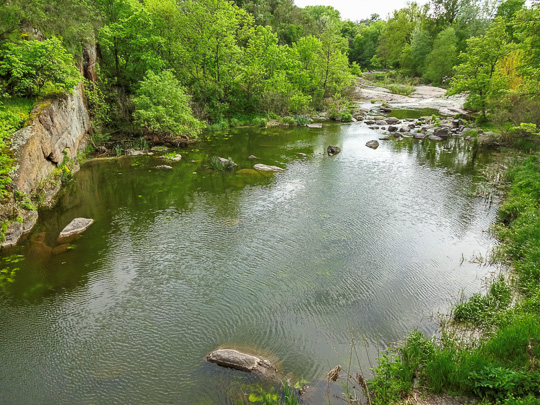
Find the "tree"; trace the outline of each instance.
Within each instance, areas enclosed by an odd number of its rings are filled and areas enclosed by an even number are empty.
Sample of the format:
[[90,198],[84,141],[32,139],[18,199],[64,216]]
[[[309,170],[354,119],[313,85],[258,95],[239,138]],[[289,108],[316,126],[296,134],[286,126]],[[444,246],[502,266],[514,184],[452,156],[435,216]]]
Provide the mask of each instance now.
[[0,76],[4,80],[8,93],[15,95],[32,97],[41,95],[44,88],[48,92],[66,91],[71,92],[73,88],[81,78],[80,73],[74,65],[73,57],[64,48],[58,38],[53,38],[43,41],[23,41],[19,44],[8,42],[0,49]]
[[194,117],[192,110],[189,105],[190,97],[186,94],[184,89],[171,71],[164,71],[159,74],[149,71],[140,83],[140,87],[133,101],[136,109],[133,115],[135,124],[159,136],[164,136],[169,135],[175,137],[185,136],[190,137],[197,137],[204,125]]
[[468,50],[466,53],[461,53],[460,58],[464,62],[455,68],[456,74],[452,82],[448,94],[456,94],[467,91],[469,92],[467,99],[468,106],[481,111],[484,118],[486,117],[486,111],[488,107],[489,100],[498,96],[505,88],[504,78],[495,75],[497,65],[502,58],[508,54],[509,49],[505,22],[501,17],[497,17],[493,22],[484,36],[477,37],[473,37],[467,40]]
[[393,17],[389,19],[381,35],[380,41],[378,46],[376,55],[381,61],[384,67],[394,67],[398,65],[405,47],[410,44],[412,32],[417,24],[421,24],[425,18],[428,10],[427,5],[421,6],[413,2],[407,7],[394,12]]
[[411,35],[411,41],[409,59],[406,61],[402,60],[402,67],[410,69],[413,74],[423,74],[425,69],[425,62],[432,49],[432,40],[428,32],[421,29],[420,26],[416,26]]
[[443,78],[452,74],[453,68],[457,58],[457,40],[455,32],[452,27],[448,27],[440,33],[436,38],[433,45],[433,49],[426,60],[426,64],[424,78],[434,83],[441,83]]

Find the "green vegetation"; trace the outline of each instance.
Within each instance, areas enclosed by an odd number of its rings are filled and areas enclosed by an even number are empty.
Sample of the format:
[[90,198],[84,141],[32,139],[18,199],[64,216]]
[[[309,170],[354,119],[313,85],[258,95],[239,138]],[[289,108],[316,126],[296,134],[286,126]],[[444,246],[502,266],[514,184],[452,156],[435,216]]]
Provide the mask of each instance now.
[[140,87],[133,101],[135,108],[133,116],[135,120],[135,124],[144,128],[149,132],[159,135],[169,135],[175,137],[187,136],[190,135],[194,137],[199,133],[203,125],[198,120],[194,118],[189,103],[189,98],[180,84],[171,71],[164,71],[159,74],[155,74],[149,70],[144,80],[140,83]]

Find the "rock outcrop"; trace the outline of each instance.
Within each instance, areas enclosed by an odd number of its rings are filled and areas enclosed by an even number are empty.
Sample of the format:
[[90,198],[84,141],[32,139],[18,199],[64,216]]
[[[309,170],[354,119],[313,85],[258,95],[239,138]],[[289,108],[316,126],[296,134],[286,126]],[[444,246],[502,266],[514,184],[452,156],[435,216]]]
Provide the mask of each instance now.
[[[12,181],[9,187],[19,195],[30,196],[38,190],[44,198],[43,204],[48,204],[53,200],[60,188],[58,181],[49,181],[54,175],[56,169],[63,163],[69,162],[69,168],[72,173],[78,171],[79,165],[76,154],[86,147],[88,138],[87,134],[92,129],[89,114],[84,101],[82,84],[74,89],[73,94],[58,97],[39,102],[32,111],[27,126],[11,135],[11,153],[15,160],[15,164],[10,174]],[[10,225],[8,237],[2,246],[7,247],[16,245],[21,237],[31,231],[37,220],[37,212],[21,208],[13,196],[4,201],[0,207],[0,217],[11,221],[16,217],[22,218],[22,228],[18,225]]]
[[12,136],[12,151],[16,160],[16,165],[10,175],[13,181],[13,188],[29,195],[35,190],[42,180],[47,179],[65,158],[71,159],[77,164],[77,153],[87,145],[87,140],[85,136],[91,128],[90,118],[82,96],[82,87],[78,87],[74,94],[39,103],[31,113],[31,124],[16,132]]

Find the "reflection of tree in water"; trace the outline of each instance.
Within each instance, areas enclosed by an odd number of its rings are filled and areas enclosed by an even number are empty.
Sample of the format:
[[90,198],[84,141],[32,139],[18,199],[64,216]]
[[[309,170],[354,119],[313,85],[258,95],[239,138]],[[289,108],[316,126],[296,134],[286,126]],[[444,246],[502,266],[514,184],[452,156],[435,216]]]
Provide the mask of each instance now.
[[488,155],[477,150],[477,147],[472,143],[466,141],[462,138],[454,137],[448,139],[441,142],[431,141],[427,139],[421,141],[410,138],[406,138],[401,141],[392,142],[391,146],[394,151],[401,152],[405,151],[412,155],[414,154],[416,158],[421,165],[428,165],[428,167],[450,169],[453,173],[468,174],[475,174],[475,165],[478,163],[484,163],[488,160]]
[[[436,169],[443,169],[447,179],[453,185],[440,189],[445,193],[441,209],[445,211],[444,217],[452,223],[450,228],[457,238],[462,238],[476,225],[472,222],[477,216],[479,208],[478,200],[475,196],[476,182],[473,176],[479,173],[483,165],[489,161],[489,153],[478,150],[477,146],[458,137],[452,137],[442,142],[426,140],[421,141],[409,138],[404,139],[398,142],[392,141],[392,149],[397,152],[405,152],[414,157],[420,165]],[[486,227],[489,227],[489,218],[486,218]],[[456,173],[464,176],[454,177]],[[424,191],[429,193],[430,189]],[[444,175],[442,171],[439,175]]]

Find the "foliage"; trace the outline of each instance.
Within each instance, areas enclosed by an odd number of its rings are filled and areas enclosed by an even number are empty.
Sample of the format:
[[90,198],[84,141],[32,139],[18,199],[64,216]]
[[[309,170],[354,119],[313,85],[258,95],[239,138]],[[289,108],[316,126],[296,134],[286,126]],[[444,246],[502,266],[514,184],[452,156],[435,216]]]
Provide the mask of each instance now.
[[471,38],[467,41],[468,47],[467,53],[461,53],[460,58],[464,61],[460,65],[456,67],[456,75],[451,84],[449,94],[455,94],[467,91],[470,93],[466,101],[470,107],[481,111],[485,118],[489,100],[498,97],[502,93],[505,84],[503,78],[498,78],[495,74],[495,69],[500,60],[507,54],[509,47],[504,21],[499,17],[492,24],[484,36]]
[[80,79],[80,73],[73,64],[73,58],[65,49],[59,39],[54,37],[43,41],[31,40],[18,43],[6,42],[0,49],[0,76],[5,84],[6,91],[10,94],[30,97],[42,95],[53,92],[70,92]]
[[144,80],[140,83],[140,87],[133,102],[136,108],[134,115],[135,123],[148,131],[162,136],[167,135],[175,137],[185,136],[190,137],[197,137],[203,126],[198,120],[193,117],[193,113],[189,105],[189,98],[180,84],[171,71],[164,71],[159,74],[155,74],[149,70]]
[[451,75],[455,63],[457,59],[457,39],[455,31],[452,27],[448,27],[437,36],[433,44],[433,49],[425,61],[425,71],[423,77],[429,81],[438,84],[442,83],[443,78]]

